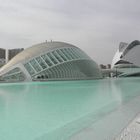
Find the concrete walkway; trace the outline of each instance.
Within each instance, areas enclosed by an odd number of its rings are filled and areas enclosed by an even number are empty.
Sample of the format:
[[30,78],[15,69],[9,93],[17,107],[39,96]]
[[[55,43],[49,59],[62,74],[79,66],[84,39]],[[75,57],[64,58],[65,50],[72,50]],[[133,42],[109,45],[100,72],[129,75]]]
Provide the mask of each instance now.
[[118,137],[113,140],[140,140],[140,113],[127,127],[123,130],[119,136],[116,136]]

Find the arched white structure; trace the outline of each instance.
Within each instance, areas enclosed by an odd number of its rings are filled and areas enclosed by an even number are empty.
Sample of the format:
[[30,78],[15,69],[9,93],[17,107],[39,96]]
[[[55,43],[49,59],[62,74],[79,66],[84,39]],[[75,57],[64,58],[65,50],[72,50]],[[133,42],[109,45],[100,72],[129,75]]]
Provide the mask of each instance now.
[[[128,68],[130,65],[131,67],[133,63],[133,66],[140,66],[140,60],[139,62],[140,58],[140,41],[136,40],[134,41],[133,42],[129,44],[123,43],[120,44],[119,48],[116,53],[113,59],[112,64],[112,68],[117,67],[121,65],[123,68],[123,64],[124,66],[125,68],[127,64]],[[123,60],[123,63],[122,62]],[[122,63],[119,63],[120,62]]]
[[27,49],[20,53],[16,56],[4,66],[0,69],[0,79],[7,82],[12,81],[32,81],[51,80],[55,80],[86,79],[94,79],[101,78],[102,76],[97,64],[87,55],[81,50],[73,45],[67,43],[61,42],[47,42],[39,44],[38,44],[31,47]]

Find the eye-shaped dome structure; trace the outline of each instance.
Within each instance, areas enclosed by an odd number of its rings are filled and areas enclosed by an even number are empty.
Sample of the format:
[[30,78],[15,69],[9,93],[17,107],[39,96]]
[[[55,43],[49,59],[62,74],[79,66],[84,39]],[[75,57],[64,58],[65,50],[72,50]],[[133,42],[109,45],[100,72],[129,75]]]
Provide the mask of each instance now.
[[89,79],[97,79],[102,77],[101,74],[100,69],[99,69],[97,64],[86,54],[81,50],[73,45],[67,43],[61,42],[43,42],[45,43],[38,44],[26,49],[17,55],[10,61],[4,66],[0,69],[0,79],[3,81],[11,82],[15,81],[39,81],[46,80],[44,81],[53,80],[68,80]]

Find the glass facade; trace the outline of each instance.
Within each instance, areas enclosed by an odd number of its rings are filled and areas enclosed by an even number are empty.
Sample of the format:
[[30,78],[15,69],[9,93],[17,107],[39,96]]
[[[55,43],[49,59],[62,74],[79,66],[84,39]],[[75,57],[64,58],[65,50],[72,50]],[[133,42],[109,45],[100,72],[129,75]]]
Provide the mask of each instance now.
[[41,69],[37,62],[36,63],[35,59],[31,60],[29,63],[31,64],[35,71],[39,72],[40,70],[41,72]]
[[32,75],[36,75],[39,72],[41,72],[53,66],[55,66],[62,63],[74,60],[85,59],[90,59],[87,55],[77,48],[63,48],[59,49],[43,54],[40,56],[34,58],[25,64],[24,65],[26,69],[29,73],[32,77]]
[[53,65],[51,61],[49,59],[47,55],[43,55],[40,57],[42,57],[48,66],[52,66]]
[[54,54],[48,53],[47,54],[48,56],[53,63],[56,64],[58,63],[58,60],[52,55]]
[[67,59],[65,55],[59,50],[56,50],[56,51],[60,56],[63,60],[63,61],[67,61]]
[[63,60],[56,51],[53,51],[52,53],[57,60],[61,63],[63,62]]
[[[36,59],[38,63],[39,66],[43,68],[41,69],[46,69],[47,67],[46,63],[45,63],[41,57],[37,57]],[[41,70],[40,69],[40,71],[41,71]]]
[[35,74],[35,71],[29,63],[25,63],[27,64],[24,64],[24,66],[29,73],[31,75]]
[[[36,75],[33,76],[33,79],[34,81],[39,80],[58,80],[75,79],[89,79],[93,77],[96,78],[94,77],[98,78],[99,73],[98,69],[95,69],[94,73],[93,70],[93,66],[97,66],[91,61],[87,60],[80,61],[82,60],[79,60],[75,61],[69,61],[68,63],[64,63],[60,65],[55,66],[49,69],[47,69],[41,72]],[[83,69],[84,70],[79,70],[79,69]]]
[[8,72],[2,76],[2,80],[7,81],[14,81],[12,82],[16,81],[14,82],[19,81],[24,81],[25,79],[25,74],[24,76],[23,72],[20,72],[22,71],[18,68],[14,68],[14,69]]

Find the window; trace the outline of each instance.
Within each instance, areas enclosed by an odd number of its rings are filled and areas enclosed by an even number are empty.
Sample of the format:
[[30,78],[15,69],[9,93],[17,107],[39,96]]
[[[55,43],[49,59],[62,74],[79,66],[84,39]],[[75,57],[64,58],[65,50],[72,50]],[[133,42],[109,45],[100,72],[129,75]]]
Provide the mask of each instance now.
[[33,60],[30,61],[30,63],[34,69],[38,72],[42,70],[41,69],[37,62],[33,59]]
[[46,55],[43,55],[41,56],[47,64],[48,66],[52,66],[53,65],[49,59]]
[[7,73],[5,74],[8,75],[15,73],[20,72],[20,69],[19,68],[15,68],[11,70]]
[[69,52],[69,53],[73,59],[76,59],[78,57],[73,53],[72,52],[70,48],[67,48],[66,51]]
[[16,75],[16,76],[18,80],[23,81],[25,78],[23,73],[21,72]]
[[68,49],[60,49],[65,56],[66,56],[68,60],[72,60],[74,58],[72,58],[67,50]]
[[80,56],[82,58],[90,59],[90,57],[88,56],[82,51],[76,48],[75,50]]
[[80,57],[78,58],[89,58],[87,55],[80,50],[76,48],[73,48],[73,50],[75,53],[76,54]]
[[24,65],[26,69],[30,74],[31,75],[35,74],[35,72],[29,63],[28,63],[24,64]]
[[76,58],[81,58],[81,55],[80,55],[78,50],[74,48],[71,48],[72,53],[76,56],[78,57]]
[[71,48],[68,48],[68,49],[71,53],[71,54],[73,57],[78,59],[79,58],[79,54],[78,56],[75,51]]
[[63,53],[58,50],[55,51],[61,56],[61,58],[65,61],[67,61],[66,57],[62,54]]
[[21,72],[17,72],[19,73],[10,74],[12,75],[7,75],[3,76],[3,78],[2,79],[6,81],[24,81],[25,79],[24,74]]
[[60,63],[64,61],[62,59],[54,50],[52,53],[55,57]]
[[47,66],[44,62],[40,57],[37,57],[36,59],[37,61],[43,69],[47,68]]
[[48,56],[54,64],[57,64],[58,63],[56,59],[49,53],[47,53]]

